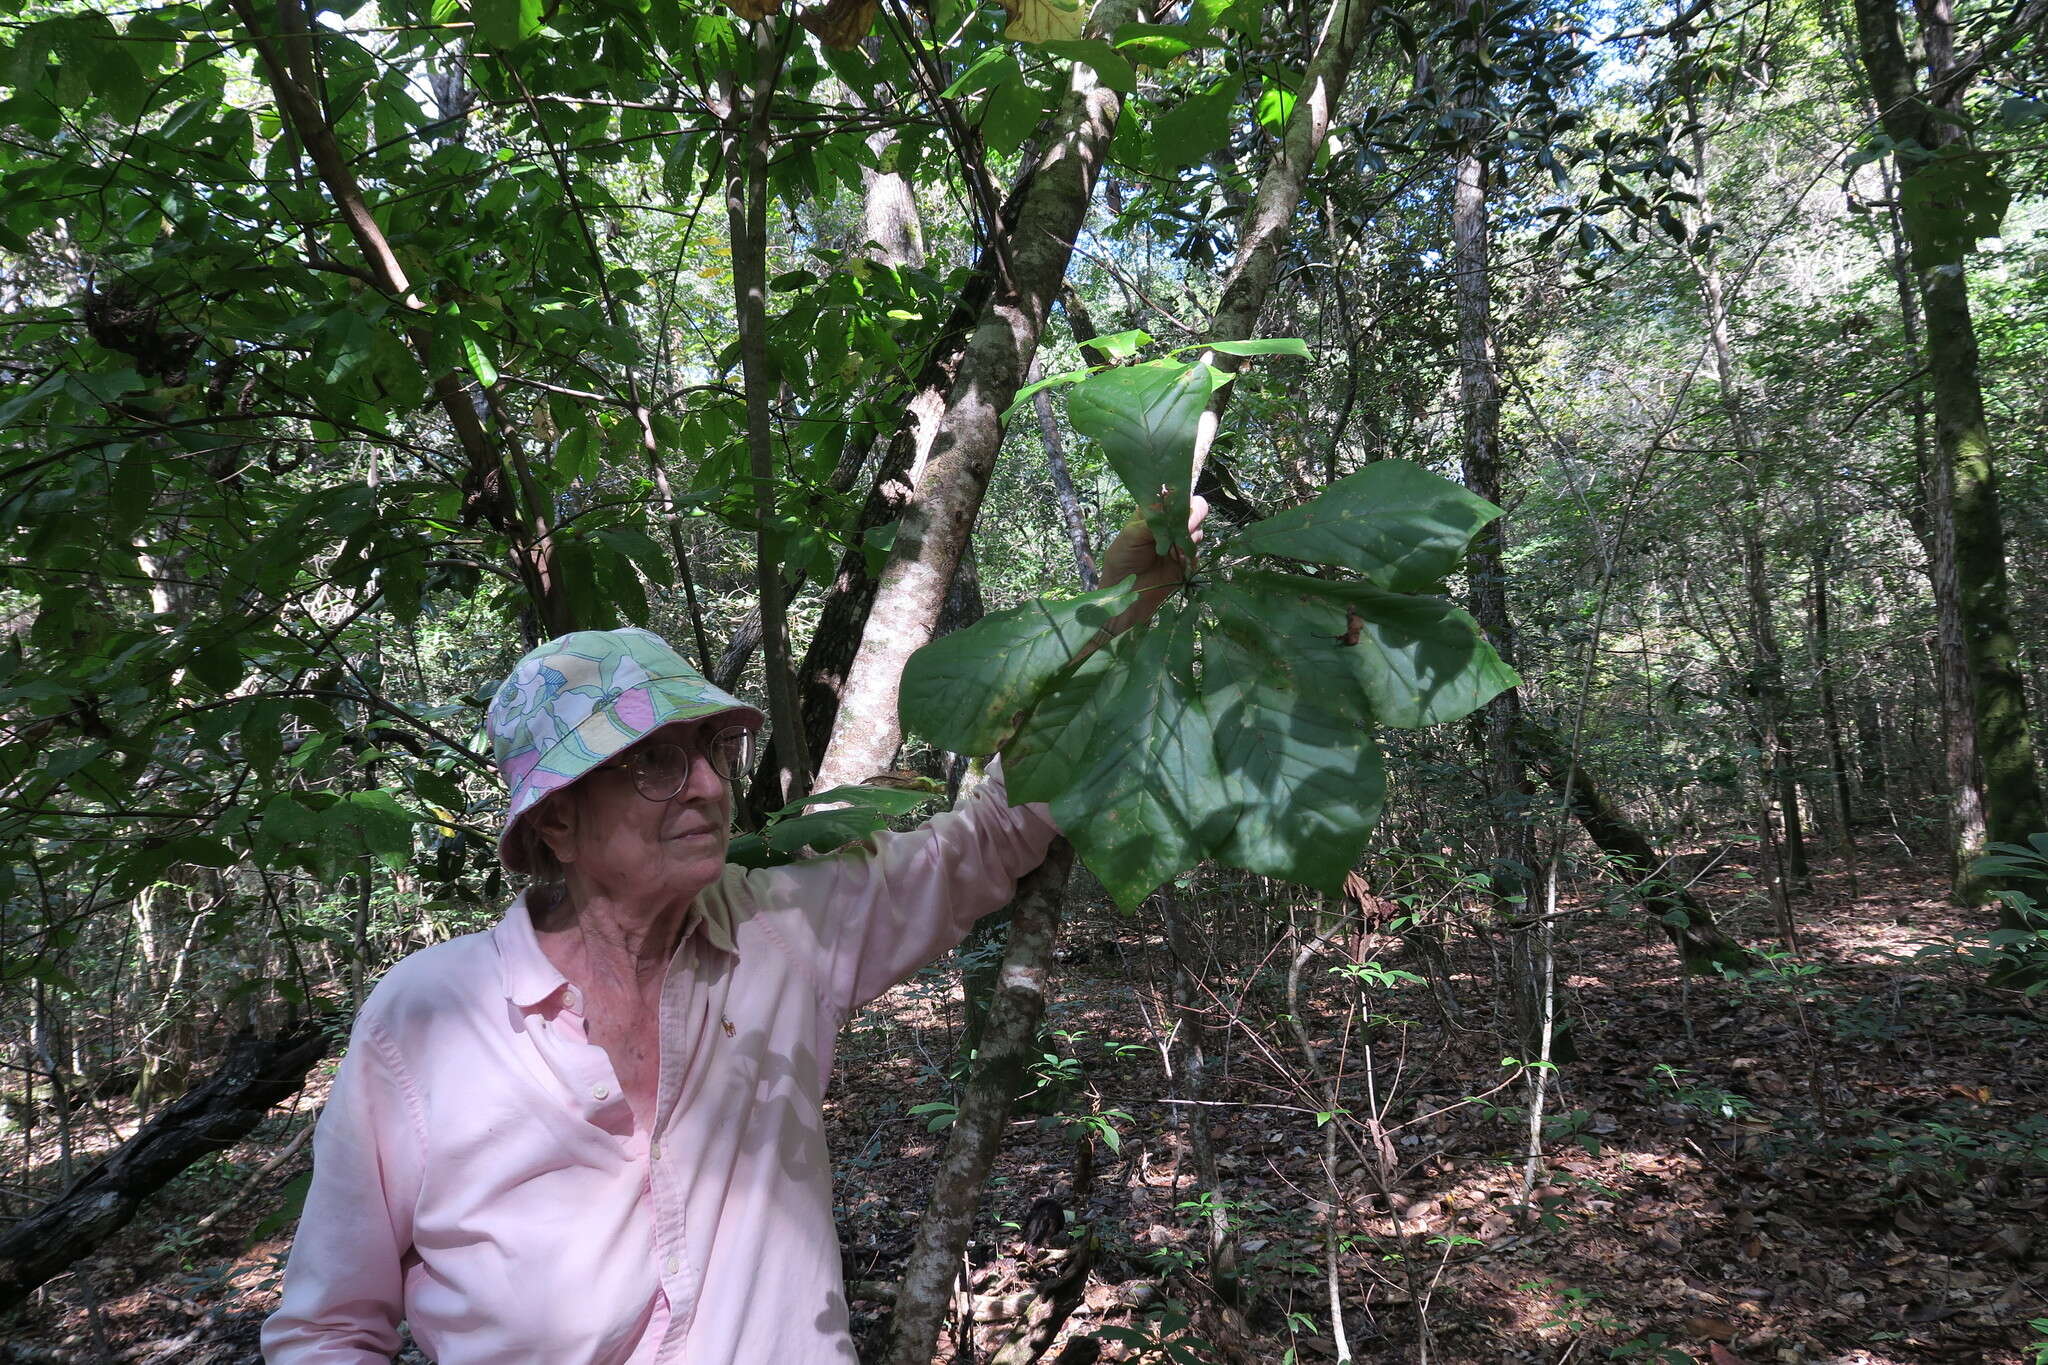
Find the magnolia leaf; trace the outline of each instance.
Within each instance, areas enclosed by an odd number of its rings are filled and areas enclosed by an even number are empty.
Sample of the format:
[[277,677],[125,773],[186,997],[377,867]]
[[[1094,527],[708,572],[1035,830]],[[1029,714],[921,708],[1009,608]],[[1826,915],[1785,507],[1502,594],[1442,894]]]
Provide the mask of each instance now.
[[467,365],[485,387],[494,386],[498,379],[498,371],[490,355],[482,334],[465,327],[460,334],[460,343]]
[[1076,387],[1069,400],[1068,418],[1078,432],[1100,443],[1107,459],[1142,509],[1158,544],[1193,550],[1187,531],[1193,442],[1200,419],[1221,376],[1205,364],[1162,360],[1114,369],[1091,376]]
[[797,16],[797,21],[827,46],[840,51],[856,49],[871,29],[879,7],[879,0],[828,0],[823,6],[812,5]]
[[1253,524],[1230,543],[1234,552],[1277,556],[1354,570],[1384,589],[1402,593],[1426,590],[1456,570],[1474,533],[1501,514],[1500,509],[1457,484],[1405,461],[1381,460],[1332,484],[1313,500]]
[[904,669],[899,705],[905,725],[941,747],[961,754],[988,754],[1002,746],[1052,682],[1111,618],[1135,601],[1134,578],[1066,601],[1035,600],[985,616],[973,625],[940,638],[915,653]]
[[1128,23],[1119,27],[1114,36],[1115,45],[1129,60],[1153,67],[1163,67],[1190,51],[1215,44],[1218,40],[1202,28],[1192,25],[1168,25],[1141,23]]
[[1160,114],[1152,124],[1155,167],[1164,173],[1196,165],[1229,139],[1234,107],[1242,81],[1235,77],[1223,79],[1205,91],[1190,96],[1179,105]]
[[1519,680],[1481,636],[1470,616],[1440,598],[1395,594],[1374,586],[1257,570],[1216,585],[1206,594],[1226,629],[1241,639],[1249,633],[1265,640],[1269,652],[1286,663],[1295,687],[1319,699],[1362,688],[1379,723],[1411,729],[1461,719]]
[[500,48],[515,47],[538,32],[541,26],[543,11],[542,0],[474,0],[473,15],[478,38],[488,46]]
[[1385,775],[1362,692],[1304,690],[1285,659],[1272,653],[1262,632],[1247,631],[1239,621],[1234,629],[1209,631],[1203,638],[1202,692],[1214,731],[1218,764],[1232,785],[1239,812],[1228,841],[1215,852],[1221,861],[1265,875],[1290,879],[1336,894],[1366,847],[1384,805]]
[[1211,723],[1195,682],[1193,660],[1195,609],[1183,602],[1170,608],[1148,629],[1126,633],[1095,658],[1112,655],[1107,664],[1077,671],[1056,708],[1036,711],[1023,727],[1026,733],[1043,727],[1044,735],[1022,752],[1005,755],[1009,792],[1019,800],[1050,800],[1055,821],[1121,908],[1132,909],[1160,884],[1197,863],[1228,839],[1237,811],[1217,762]]
[[1045,43],[1046,51],[1092,68],[1104,87],[1127,94],[1136,90],[1136,75],[1131,63],[1108,42],[1098,39],[1064,39]]
[[1276,137],[1284,137],[1297,100],[1295,93],[1280,86],[1270,86],[1261,93],[1256,105],[1255,114],[1262,127]]
[[1013,41],[1037,44],[1058,41],[1077,40],[1083,36],[1087,9],[1077,0],[998,0],[1011,19],[1002,36]]
[[1281,355],[1310,359],[1310,353],[1305,342],[1297,338],[1278,338],[1238,341],[1217,341],[1202,343],[1186,349],[1208,349],[1219,353],[1242,357]]
[[1133,329],[1094,337],[1079,341],[1081,347],[1096,351],[1109,360],[1121,360],[1135,354],[1145,346],[1151,344],[1153,337],[1145,331]]

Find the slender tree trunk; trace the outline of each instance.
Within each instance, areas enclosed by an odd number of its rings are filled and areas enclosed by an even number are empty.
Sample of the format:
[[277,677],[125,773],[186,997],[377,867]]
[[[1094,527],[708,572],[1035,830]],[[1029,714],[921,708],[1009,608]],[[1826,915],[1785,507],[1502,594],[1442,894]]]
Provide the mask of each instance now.
[[[1040,434],[1057,502],[1071,542],[1079,579],[1086,591],[1097,587],[1097,571],[1083,512],[1067,465],[1063,440],[1047,390],[1041,388],[1033,397]],[[1043,373],[1038,359],[1034,357],[1029,375],[1030,382],[1036,382]]]
[[[1930,446],[1926,383],[1915,381],[1909,400],[1916,467],[1923,508],[1914,519],[1926,549],[1937,623],[1937,674],[1943,753],[1948,789],[1951,898],[1961,905],[1981,904],[1988,894],[1973,865],[1984,852],[1986,832],[1982,774],[1978,762],[1974,692],[1964,638],[1955,552],[1954,468]],[[1926,367],[1921,318],[1894,177],[1888,164],[1881,167],[1885,182],[1890,241],[1888,259],[1898,296],[1908,364],[1918,370]]]
[[[1753,664],[1753,684],[1761,731],[1766,802],[1763,819],[1770,821],[1769,800],[1775,798],[1783,828],[1783,888],[1786,895],[1807,884],[1809,876],[1797,789],[1787,738],[1788,702],[1764,539],[1767,473],[1762,450],[1748,421],[1716,244],[1711,239],[1687,258],[1696,273],[1707,317],[1718,397],[1736,447],[1744,482],[1743,505],[1736,525],[1748,608]],[[1708,168],[1708,144],[1696,97],[1686,94],[1686,112],[1693,131],[1694,179],[1697,197],[1695,228],[1712,221]]]
[[[1993,442],[1985,415],[1963,249],[1906,219],[1905,226],[1925,327],[1935,425],[1936,458],[1952,476],[1955,560],[1963,643],[1973,688],[1979,762],[1983,770],[1986,828],[1990,841],[2019,843],[2048,827],[2039,773],[2028,723],[2018,644],[2010,621],[2007,567]],[[1906,51],[1896,7],[1888,0],[1854,0],[1859,47],[1885,131],[1897,143],[1935,152],[1958,145],[1966,136],[1962,114],[1963,74],[1952,55],[1952,26],[1946,0],[1929,0],[1922,8],[1921,41],[1936,94],[1932,105],[1922,95]],[[1923,153],[1898,158],[1902,197],[1938,162]],[[2034,927],[2020,911],[2002,903],[2001,923],[2012,930]]]
[[[1306,180],[1335,118],[1356,57],[1376,11],[1376,0],[1333,0],[1326,13],[1315,50],[1303,74],[1291,116],[1279,146],[1261,178],[1209,327],[1209,341],[1248,340],[1258,326]],[[1221,415],[1236,386],[1221,386],[1198,427],[1193,463],[1198,486],[1219,429]],[[1206,350],[1202,358],[1214,367],[1233,374],[1243,365],[1241,358]]]
[[779,792],[807,791],[810,767],[790,665],[782,565],[784,537],[775,530],[777,476],[774,459],[766,310],[767,178],[770,109],[781,70],[785,21],[765,17],[753,21],[755,84],[743,107],[736,100],[725,151],[727,205],[747,420],[746,439],[757,521],[757,584],[760,608],[762,650]]
[[[554,635],[576,628],[567,595],[557,573],[550,537],[551,509],[537,494],[516,440],[492,440],[462,375],[433,365],[431,338],[423,321],[401,323],[410,348],[431,377],[431,388],[450,423],[468,465],[465,515],[483,515],[511,544],[515,566],[546,634]],[[276,33],[264,22],[254,0],[229,0],[245,29],[283,118],[314,163],[376,286],[399,302],[403,318],[420,318],[424,309],[402,264],[373,214],[349,159],[315,97],[310,37],[301,0],[278,0]],[[507,479],[508,457],[522,495],[515,498]]]
[[1604,793],[1583,767],[1574,762],[1562,737],[1532,720],[1525,720],[1520,733],[1526,751],[1548,786],[1562,798],[1569,786],[1569,809],[1592,841],[1624,874],[1637,878],[1633,890],[1644,910],[1676,947],[1687,970],[1701,973],[1750,965],[1749,953],[1719,929],[1710,911],[1669,872],[1669,860],[1659,856],[1650,841]]
[[1840,832],[1840,848],[1848,874],[1851,894],[1858,895],[1854,814],[1847,756],[1834,679],[1834,654],[1830,630],[1830,579],[1828,569],[1834,545],[1825,504],[1816,496],[1817,540],[1811,556],[1811,607],[1813,664],[1816,672],[1818,699],[1829,761],[1830,785]]
[[1198,1182],[1206,1200],[1204,1255],[1210,1282],[1234,1339],[1247,1336],[1244,1314],[1246,1305],[1228,1199],[1210,1130],[1211,1039],[1217,1032],[1208,1007],[1206,981],[1215,956],[1205,938],[1194,930],[1178,889],[1169,884],[1155,896],[1173,961],[1171,991],[1175,1023],[1167,1050],[1179,1096],[1185,1101],[1186,1132]]
[[[1457,316],[1463,480],[1469,489],[1492,502],[1503,503],[1499,432],[1502,388],[1498,374],[1489,273],[1488,159],[1477,139],[1488,131],[1479,127],[1455,158],[1452,216],[1454,285]],[[1537,859],[1531,805],[1534,793],[1518,735],[1523,713],[1520,688],[1509,688],[1488,703],[1480,717],[1494,850],[1490,877],[1503,917],[1511,926],[1515,1013],[1524,1056],[1536,1056],[1540,1033],[1539,942],[1550,922],[1527,912]],[[1473,616],[1502,660],[1513,667],[1517,653],[1514,629],[1507,602],[1505,568],[1506,534],[1500,519],[1478,532],[1467,558]],[[1491,92],[1469,72],[1460,76],[1460,103],[1478,125]],[[1456,9],[1461,23],[1471,19],[1471,0],[1461,0]],[[1480,39],[1467,40],[1467,55],[1478,52]]]
[[[881,580],[869,567],[870,537],[878,537],[899,521],[923,472],[941,416],[976,323],[993,294],[999,269],[999,245],[986,245],[948,317],[930,343],[910,393],[900,405],[904,415],[890,439],[826,593],[798,675],[797,689],[801,706],[807,752],[821,755],[829,744],[847,682]],[[764,755],[750,787],[745,809],[754,823],[779,804],[775,783],[763,779],[773,772],[772,756]],[[1014,235],[1022,205],[1035,179],[1035,171],[1025,171],[999,215],[1006,235]]]
[[940,1163],[928,1204],[918,1226],[881,1360],[887,1365],[929,1365],[961,1260],[1015,1096],[1022,1089],[1045,1005],[1048,975],[1073,856],[1072,845],[1057,838],[1040,867],[1024,876],[1011,903],[1009,937],[976,1063]]
[[[817,777],[821,788],[856,782],[889,767],[901,738],[897,702],[903,665],[930,636],[1001,446],[1003,413],[1021,387],[1053,299],[1057,295],[1122,107],[1122,96],[1100,83],[1092,68],[1077,62],[1047,149],[1021,205],[1016,230],[1008,235],[1005,274],[971,337],[936,428],[925,472],[903,511],[839,706],[839,715]],[[1129,0],[1106,0],[1095,11],[1089,31],[1109,34],[1136,12]]]

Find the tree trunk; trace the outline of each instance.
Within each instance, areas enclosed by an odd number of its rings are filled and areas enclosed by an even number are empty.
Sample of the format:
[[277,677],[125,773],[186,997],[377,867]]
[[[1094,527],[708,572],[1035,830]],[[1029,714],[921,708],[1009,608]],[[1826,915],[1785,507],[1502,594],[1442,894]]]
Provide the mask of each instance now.
[[1015,1095],[1022,1089],[1045,1005],[1046,984],[1074,851],[1065,839],[1055,839],[1042,864],[1021,880],[1009,907],[1009,939],[973,1075],[963,1095],[903,1277],[882,1359],[887,1365],[929,1365],[989,1171],[998,1150]]
[[[1783,893],[1807,885],[1809,875],[1797,791],[1786,735],[1787,702],[1782,651],[1778,640],[1764,540],[1766,473],[1762,450],[1750,425],[1743,397],[1724,286],[1713,239],[1687,258],[1699,282],[1708,324],[1719,401],[1736,447],[1744,482],[1743,506],[1737,520],[1738,542],[1748,608],[1753,666],[1752,675],[1766,790],[1778,805],[1783,829]],[[1713,220],[1708,177],[1708,142],[1696,99],[1689,91],[1684,104],[1693,135],[1696,229]],[[1764,819],[1770,820],[1767,800]]]
[[[1067,465],[1063,440],[1047,390],[1041,388],[1033,397],[1040,434],[1057,503],[1071,543],[1080,582],[1086,591],[1097,588],[1097,571],[1083,512]],[[1034,357],[1029,376],[1030,382],[1036,382],[1043,374],[1039,361]]]
[[[897,706],[903,664],[929,639],[1002,443],[1001,415],[1021,387],[1053,299],[1057,295],[1122,107],[1122,96],[1101,84],[1092,68],[1076,62],[1054,132],[1020,207],[1017,225],[1007,236],[1003,276],[974,330],[936,427],[925,471],[901,516],[838,708],[840,714],[816,777],[820,789],[857,782],[890,766],[902,738]],[[1136,12],[1129,0],[1107,0],[1096,9],[1089,31],[1110,34]]]
[[[1474,494],[1503,505],[1499,433],[1502,388],[1498,374],[1489,278],[1488,159],[1475,138],[1467,140],[1454,164],[1453,273],[1457,314],[1463,481]],[[1518,737],[1522,714],[1520,688],[1510,688],[1490,700],[1482,713],[1483,753],[1493,847],[1492,890],[1506,921],[1523,923],[1512,930],[1514,1013],[1524,1057],[1538,1057],[1541,1034],[1536,959],[1551,922],[1527,911],[1537,860],[1531,806],[1534,793]],[[1504,663],[1514,667],[1517,650],[1506,594],[1504,525],[1495,519],[1475,536],[1467,559],[1472,615]],[[1477,122],[1490,94],[1472,74],[1460,74],[1460,102]],[[1470,20],[1471,0],[1459,0],[1459,21]],[[1466,53],[1477,53],[1480,39],[1467,40]]]
[[[1313,54],[1301,80],[1293,110],[1280,145],[1261,178],[1209,327],[1209,341],[1249,340],[1258,324],[1308,175],[1324,143],[1376,7],[1376,0],[1332,0]],[[1236,386],[1219,387],[1197,430],[1194,464],[1198,486],[1219,429],[1220,417]],[[1233,374],[1243,365],[1240,358],[1206,350],[1202,358],[1214,367]]]
[[790,666],[782,566],[784,537],[775,530],[777,477],[774,458],[766,309],[769,118],[782,64],[781,21],[766,16],[752,21],[756,82],[744,106],[746,122],[740,125],[738,107],[725,144],[726,194],[746,415],[745,435],[757,517],[756,564],[762,650],[778,791],[807,791],[810,765]]
[[1171,994],[1175,1023],[1166,1049],[1174,1083],[1185,1104],[1185,1129],[1198,1183],[1206,1201],[1204,1255],[1210,1286],[1224,1312],[1232,1337],[1245,1338],[1245,1292],[1239,1271],[1236,1241],[1225,1188],[1210,1129],[1212,1113],[1209,1107],[1211,1052],[1208,1040],[1216,1031],[1208,1010],[1206,981],[1216,956],[1189,923],[1179,889],[1169,884],[1155,896],[1172,960]]
[[1592,842],[1606,854],[1623,874],[1637,878],[1632,890],[1645,910],[1677,948],[1686,970],[1703,974],[1751,965],[1749,953],[1719,930],[1709,910],[1666,872],[1667,860],[1659,857],[1648,839],[1597,786],[1583,767],[1574,763],[1563,740],[1546,727],[1525,718],[1521,732],[1524,748],[1551,789],[1561,796]]
[[[910,396],[902,402],[904,418],[892,435],[819,610],[818,620],[798,673],[797,687],[808,754],[823,754],[833,733],[842,697],[880,583],[869,567],[869,539],[900,519],[923,472],[949,392],[960,369],[970,337],[996,286],[1000,246],[986,245],[945,322],[927,348]],[[749,790],[745,808],[754,824],[782,803],[777,784],[767,779],[773,772],[772,756],[763,755]],[[1014,235],[1023,204],[1035,180],[1035,171],[1026,169],[1000,214],[1004,235]]]
[[1849,766],[1834,681],[1832,641],[1830,631],[1830,581],[1828,568],[1834,545],[1824,502],[1816,498],[1818,540],[1811,554],[1811,592],[1812,648],[1823,731],[1829,759],[1830,784],[1840,831],[1840,848],[1848,873],[1851,895],[1858,894],[1853,806],[1849,777]]
[[[1937,459],[1952,477],[1955,563],[1964,651],[1973,687],[1978,754],[1984,777],[1985,821],[1989,841],[2019,843],[2048,825],[2027,713],[2017,640],[2010,621],[2008,580],[1994,447],[1985,416],[1962,248],[1907,218],[1905,228],[1926,331]],[[1951,50],[1951,27],[1946,0],[1931,0],[1923,7],[1921,37],[1937,96],[1932,105],[1922,97],[1902,38],[1897,8],[1888,0],[1854,0],[1860,53],[1886,133],[1897,143],[1937,151],[1959,144],[1965,137],[1961,98],[1964,84]],[[1898,158],[1902,199],[1938,162],[1923,154]],[[2008,929],[2035,928],[2019,910],[2001,904],[2001,924]]]
[[327,1054],[327,1034],[317,1019],[274,1039],[237,1038],[217,1073],[172,1103],[106,1159],[73,1183],[62,1195],[0,1237],[0,1313],[21,1304],[36,1288],[83,1257],[128,1223],[145,1199],[201,1158],[231,1147],[261,1122],[270,1108],[299,1091],[313,1065]]
[[[1973,869],[1984,848],[1986,837],[1982,775],[1978,765],[1974,694],[1964,640],[1955,554],[1954,475],[1952,464],[1932,449],[1928,436],[1928,407],[1925,382],[1914,382],[1910,398],[1915,463],[1922,500],[1922,512],[1912,519],[1926,549],[1937,622],[1937,678],[1949,814],[1948,847],[1952,899],[1963,906],[1981,904],[1987,897],[1986,888]],[[1926,367],[1921,318],[1894,178],[1887,165],[1884,170],[1891,242],[1887,255],[1899,302],[1908,363],[1917,371]]]

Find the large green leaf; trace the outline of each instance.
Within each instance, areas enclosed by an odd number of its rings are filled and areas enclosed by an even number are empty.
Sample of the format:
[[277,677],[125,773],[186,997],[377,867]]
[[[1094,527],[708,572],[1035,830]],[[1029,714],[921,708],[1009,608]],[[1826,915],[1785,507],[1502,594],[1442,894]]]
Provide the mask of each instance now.
[[1385,775],[1362,694],[1304,692],[1285,660],[1269,651],[1264,633],[1250,631],[1239,628],[1208,632],[1203,638],[1203,694],[1215,735],[1218,764],[1233,786],[1240,812],[1227,842],[1215,851],[1220,860],[1258,873],[1295,880],[1335,894],[1363,852],[1384,804]]
[[1063,602],[1032,600],[1018,607],[991,614],[971,626],[938,639],[912,656],[904,671],[899,705],[905,725],[952,752],[976,755],[991,753],[1001,747],[1052,681],[1112,617],[1135,601],[1134,579],[1127,578],[1120,583]]
[[346,847],[360,837],[360,847],[388,867],[395,870],[404,866],[412,851],[416,817],[402,806],[392,792],[384,790],[348,793],[326,811],[326,820],[333,837]]
[[1226,77],[1208,89],[1189,96],[1181,104],[1158,115],[1152,126],[1155,169],[1161,173],[1178,171],[1198,164],[1230,138],[1234,105],[1243,82],[1238,77]]
[[1519,680],[1484,640],[1469,615],[1440,598],[1395,594],[1374,586],[1257,570],[1214,586],[1206,595],[1227,629],[1241,636],[1250,631],[1266,641],[1268,650],[1288,665],[1297,686],[1313,696],[1334,695],[1322,689],[1362,688],[1379,722],[1409,729],[1459,720]]
[[1107,370],[1077,384],[1069,400],[1069,420],[1078,432],[1100,443],[1107,460],[1137,501],[1160,543],[1191,549],[1186,528],[1192,472],[1191,455],[1198,422],[1222,375],[1204,364],[1163,360]]
[[475,0],[473,10],[477,36],[490,47],[513,48],[536,33],[541,26],[544,7],[540,0]]
[[1161,883],[1201,861],[1229,837],[1237,809],[1217,762],[1211,724],[1194,676],[1194,607],[1183,603],[1169,608],[1151,628],[1118,637],[1109,664],[1078,671],[1076,681],[1093,681],[1093,688],[1074,687],[1058,706],[1041,707],[1026,723],[1025,733],[1045,727],[1044,744],[1005,770],[1010,790],[1018,800],[1050,800],[1053,817],[1120,907],[1133,908]]
[[1331,484],[1316,499],[1251,525],[1231,542],[1232,551],[1278,556],[1350,569],[1366,576],[1379,586],[1399,593],[1426,590],[1456,569],[1473,534],[1501,513],[1499,508],[1455,483],[1405,461],[1385,459]]

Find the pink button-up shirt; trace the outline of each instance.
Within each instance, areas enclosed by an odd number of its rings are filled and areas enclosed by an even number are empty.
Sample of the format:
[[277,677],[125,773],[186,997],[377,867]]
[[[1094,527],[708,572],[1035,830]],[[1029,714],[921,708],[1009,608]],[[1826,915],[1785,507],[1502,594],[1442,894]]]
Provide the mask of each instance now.
[[731,867],[702,895],[666,975],[660,1007],[661,1059],[653,1129],[640,1130],[604,1051],[587,1040],[578,993],[543,955],[521,897],[496,927],[415,953],[392,969],[364,1005],[315,1137],[315,1173],[288,1265],[281,1305],[263,1329],[264,1359],[284,1365],[389,1360],[404,1318],[421,1349],[443,1365],[686,1362],[690,1365],[794,1365],[852,1361],[821,1106],[838,1030],[849,1013],[958,941],[977,917],[1000,906],[1056,833],[1043,806],[1009,807],[996,774],[955,812],[832,858],[755,872]]

